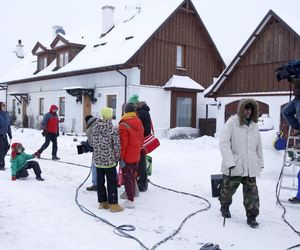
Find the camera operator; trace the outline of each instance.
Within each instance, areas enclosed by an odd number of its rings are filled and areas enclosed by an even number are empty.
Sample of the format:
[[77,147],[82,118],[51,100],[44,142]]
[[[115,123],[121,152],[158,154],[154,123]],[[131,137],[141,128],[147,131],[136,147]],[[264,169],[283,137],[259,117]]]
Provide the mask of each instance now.
[[[278,81],[286,79],[293,84],[293,91],[294,99],[287,104],[282,111],[283,116],[287,122],[294,130],[293,136],[299,136],[298,143],[294,147],[295,149],[300,150],[300,60],[296,61],[291,61],[276,70],[276,77]],[[296,196],[287,200],[290,202],[293,203],[300,203],[300,170],[298,173],[298,191]],[[300,152],[297,152],[298,155]]]
[[[289,80],[293,85],[293,91],[294,99],[287,104],[282,111],[282,114],[285,119],[290,126],[294,129],[294,131],[293,135],[296,136],[300,135],[300,78],[290,78]],[[294,148],[300,150],[300,144],[298,141],[298,144],[294,145]]]

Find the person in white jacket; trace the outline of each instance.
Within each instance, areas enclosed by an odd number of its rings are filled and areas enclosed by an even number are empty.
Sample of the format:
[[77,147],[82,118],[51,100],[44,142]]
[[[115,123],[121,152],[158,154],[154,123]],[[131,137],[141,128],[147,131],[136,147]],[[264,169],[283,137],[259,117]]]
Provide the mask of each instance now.
[[219,139],[219,145],[222,157],[222,165],[221,170],[224,179],[219,199],[221,206],[220,210],[223,217],[230,218],[231,216],[229,208],[232,202],[232,197],[241,183],[243,186],[243,201],[246,212],[247,220],[247,224],[253,228],[258,226],[256,219],[259,213],[259,196],[256,181],[256,177],[259,176],[260,172],[263,167],[263,156],[261,138],[259,130],[256,124],[258,117],[258,103],[253,99],[243,99],[239,102],[237,114],[229,118],[229,119],[225,124]]

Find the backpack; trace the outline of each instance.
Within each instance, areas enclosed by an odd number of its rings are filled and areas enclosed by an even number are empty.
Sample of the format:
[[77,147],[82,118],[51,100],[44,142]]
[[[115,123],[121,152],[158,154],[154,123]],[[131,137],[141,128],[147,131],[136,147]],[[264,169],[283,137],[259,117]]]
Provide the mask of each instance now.
[[277,132],[277,136],[273,143],[275,149],[278,150],[284,150],[286,149],[287,141],[286,139],[281,136],[283,136],[283,132],[281,131],[279,132]]

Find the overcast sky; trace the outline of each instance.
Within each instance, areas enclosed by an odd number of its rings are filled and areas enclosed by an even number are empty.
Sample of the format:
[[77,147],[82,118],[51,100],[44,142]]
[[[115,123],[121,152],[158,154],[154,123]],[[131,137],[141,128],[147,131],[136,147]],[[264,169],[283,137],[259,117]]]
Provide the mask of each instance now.
[[[101,30],[101,7],[104,1],[109,2],[118,7],[120,11],[124,11],[126,4],[128,9],[133,7],[140,0],[89,0],[85,1],[63,0],[42,1],[40,0],[6,0],[1,3],[0,25],[2,34],[0,39],[1,43],[0,52],[0,78],[13,67],[17,60],[13,51],[18,40],[21,39],[24,46],[25,53],[30,53],[33,47],[37,41],[51,40],[52,36],[52,26],[57,25],[63,26],[67,34],[72,34],[91,26],[99,25],[99,35]],[[205,25],[218,48],[221,55],[227,64],[231,61],[241,47],[246,41],[262,19],[270,9],[279,10],[285,13],[298,17],[300,9],[300,0],[197,0],[193,1]]]

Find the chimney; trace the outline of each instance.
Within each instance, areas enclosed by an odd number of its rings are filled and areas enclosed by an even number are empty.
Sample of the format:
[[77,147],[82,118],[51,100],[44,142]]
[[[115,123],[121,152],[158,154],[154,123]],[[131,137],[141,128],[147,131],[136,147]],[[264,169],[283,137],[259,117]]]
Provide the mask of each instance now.
[[62,26],[56,25],[52,27],[53,31],[53,38],[55,38],[59,33],[65,35],[65,32]]
[[114,7],[109,5],[106,5],[102,7],[102,30],[101,37],[105,36],[114,26],[114,12],[115,8]]
[[17,43],[15,52],[17,57],[22,59],[23,57],[24,59],[23,47],[21,39],[19,39],[18,41],[18,45]]

